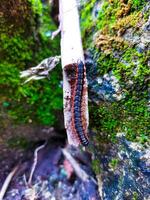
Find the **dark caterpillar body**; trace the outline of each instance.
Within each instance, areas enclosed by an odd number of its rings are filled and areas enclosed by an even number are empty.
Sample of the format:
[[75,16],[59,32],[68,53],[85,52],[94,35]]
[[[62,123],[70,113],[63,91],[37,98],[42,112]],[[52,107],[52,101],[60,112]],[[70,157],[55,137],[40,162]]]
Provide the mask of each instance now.
[[84,131],[82,123],[82,109],[81,111],[82,104],[81,106],[82,102],[83,89],[84,79],[84,66],[83,62],[80,62],[77,66],[77,77],[75,90],[74,103],[74,118],[73,116],[74,121],[75,129],[80,141],[83,146],[87,146],[89,142],[88,139],[85,134]]

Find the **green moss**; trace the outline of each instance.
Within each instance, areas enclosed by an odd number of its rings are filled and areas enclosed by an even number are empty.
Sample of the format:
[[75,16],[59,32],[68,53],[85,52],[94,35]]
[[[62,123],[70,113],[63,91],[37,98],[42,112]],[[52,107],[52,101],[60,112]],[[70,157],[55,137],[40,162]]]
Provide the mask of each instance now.
[[[2,59],[6,62],[17,65],[18,64],[20,69],[24,67],[28,62],[32,60],[33,52],[31,48],[33,47],[33,43],[34,43],[33,37],[29,37],[25,40],[24,36],[23,36],[19,33],[17,33],[11,37],[6,33],[2,33],[0,36],[0,40],[1,48],[0,53],[1,59]],[[4,62],[3,66],[5,64]]]
[[114,68],[114,72],[115,74],[119,74],[121,75],[121,79],[120,79],[123,85],[123,81],[125,86],[126,83],[126,85],[128,84],[128,80],[133,80],[136,85],[139,84],[139,88],[141,84],[142,85],[144,86],[144,82],[146,78],[150,72],[149,68],[147,66],[149,52],[146,52],[141,54],[137,52],[134,48],[128,48],[124,53],[122,56],[122,59],[124,63],[118,61],[116,68]]
[[[137,16],[138,10],[137,10],[133,13],[131,13],[132,9],[132,5],[133,5],[132,1],[125,1],[115,0],[109,1],[105,0],[101,10],[100,9],[97,22],[97,26],[99,30],[108,30],[106,31],[110,33],[108,34],[112,34],[113,28],[116,23],[120,22],[120,24],[121,24],[126,21],[126,25],[129,25],[131,21],[132,24],[135,18],[136,22],[138,20]],[[128,20],[128,24],[127,22]]]
[[99,75],[103,75],[109,71],[116,67],[117,63],[118,60],[115,58],[110,54],[106,54],[102,52],[98,58],[97,62]]
[[[95,25],[96,25],[92,18],[91,13],[94,6],[96,2],[96,0],[91,0],[93,1],[89,1],[84,5],[84,9],[82,9],[80,23],[81,21],[81,31],[83,40],[83,44],[86,48],[87,46],[88,45],[86,44],[91,43],[92,39],[91,37],[93,30],[94,27],[95,29]],[[87,40],[85,41],[84,39],[88,39],[88,42]]]
[[119,162],[118,158],[113,158],[109,163],[109,167],[113,169],[114,171],[117,167]]
[[137,192],[134,192],[133,195],[132,200],[138,200],[138,196]]
[[142,16],[140,11],[138,12],[136,11],[134,12],[129,15],[122,18],[120,18],[113,24],[112,28],[112,32],[113,34],[117,34],[117,33],[121,35],[122,34],[129,28],[136,28],[136,27],[138,23],[138,22],[142,21]]
[[31,8],[34,14],[37,15],[35,14],[42,15],[42,10],[43,8],[41,0],[28,0],[29,3],[30,1],[31,7]]
[[87,48],[92,46],[92,39],[93,33],[98,32],[96,31],[100,30],[101,34],[108,36],[114,36],[123,34],[127,28],[136,26],[139,21],[140,23],[142,19],[141,16],[141,10],[144,6],[146,3],[146,1],[132,0],[121,0],[123,1],[117,0],[104,0],[102,6],[99,11],[97,19],[93,19],[91,12],[92,12],[93,8],[96,4],[95,0],[88,2],[84,5],[84,8],[81,13],[81,28],[83,40],[84,47]]
[[[59,82],[61,79],[61,68],[57,67],[50,75],[50,80],[46,79],[33,82],[23,85],[23,80],[20,79],[19,75],[20,71],[24,70],[32,66],[35,66],[44,59],[48,57],[58,55],[59,53],[59,38],[51,41],[49,37],[46,33],[55,30],[55,26],[49,14],[49,6],[47,5],[42,6],[41,1],[36,4],[35,5],[36,1],[30,1],[31,8],[29,8],[27,16],[30,16],[31,23],[27,31],[24,27],[16,29],[11,36],[4,28],[0,34],[0,56],[1,60],[0,69],[0,105],[4,105],[4,102],[9,102],[9,106],[5,107],[5,114],[9,118],[14,120],[18,123],[26,123],[30,122],[35,123],[50,125],[54,125],[56,121],[55,112],[56,110],[61,112],[62,108],[62,90],[59,86]],[[4,113],[0,113],[1,120],[5,119]],[[38,25],[35,20],[35,16],[39,20]],[[15,26],[11,20],[12,25],[10,26]],[[31,12],[32,9],[32,16]]]
[[94,171],[96,174],[100,174],[101,173],[100,162],[98,159],[94,159],[96,160],[92,160],[92,167]]
[[[102,7],[99,11],[97,20],[92,23],[92,19],[84,28],[83,33],[87,32],[87,34],[83,34],[84,40],[86,42],[85,47],[95,48],[95,54],[98,58],[97,61],[98,71],[100,76],[112,71],[118,80],[121,87],[124,98],[120,101],[111,103],[104,102],[99,105],[95,105],[89,104],[90,116],[90,126],[97,131],[97,142],[110,140],[116,143],[115,137],[118,132],[124,132],[129,140],[137,141],[143,144],[148,141],[149,134],[148,123],[150,117],[148,111],[148,78],[150,71],[147,65],[149,55],[150,57],[149,51],[138,53],[134,46],[125,41],[122,36],[128,28],[138,31],[139,29],[139,22],[145,24],[141,11],[147,1],[131,0],[105,0]],[[94,38],[94,42],[89,43],[89,38],[91,38],[96,31],[97,33]],[[86,16],[91,17],[91,6],[90,9],[86,11]],[[90,32],[89,28],[96,24],[94,32]],[[114,52],[118,52],[119,58],[114,57]]]
[[[100,75],[106,74],[111,69],[118,79],[121,87],[124,94],[124,98],[120,102],[108,103],[101,103],[100,106],[96,106],[90,105],[91,124],[98,132],[103,133],[104,136],[114,141],[116,133],[121,132],[125,132],[128,139],[134,141],[138,141],[141,143],[148,141],[149,130],[148,129],[148,123],[150,116],[149,116],[147,104],[148,104],[148,85],[146,81],[149,73],[149,70],[146,63],[147,63],[148,53],[139,54],[135,49],[128,48],[122,56],[122,58],[126,64],[122,63],[117,59],[110,55],[104,54],[105,53],[100,54],[98,61],[99,71]],[[129,81],[133,84],[130,87]],[[136,74],[132,72],[136,69]],[[136,63],[133,63],[133,60],[136,60]]]
[[104,1],[104,3],[101,10],[99,12],[98,16],[97,25],[98,29],[103,29],[104,27],[111,28],[112,24],[115,22],[116,18],[116,16],[115,16],[118,3],[119,2],[116,2],[112,4],[111,5],[108,1]]
[[141,0],[143,1],[139,0],[129,0],[130,4],[131,3],[133,11],[134,10],[138,10],[142,9],[143,6],[146,2],[146,0]]
[[149,120],[150,118],[147,105],[148,95],[148,94],[147,90],[143,90],[142,88],[140,89],[135,83],[134,90],[126,89],[124,87],[125,97],[125,98],[119,102],[110,103],[106,103],[100,104],[100,106],[99,107],[90,105],[91,109],[90,108],[91,122],[92,126],[96,128],[96,129],[99,133],[103,133],[103,137],[106,137],[114,142],[115,142],[115,137],[118,132],[122,132],[126,133],[126,137],[130,140],[134,141],[138,141],[141,143],[147,142],[148,141],[149,133]]

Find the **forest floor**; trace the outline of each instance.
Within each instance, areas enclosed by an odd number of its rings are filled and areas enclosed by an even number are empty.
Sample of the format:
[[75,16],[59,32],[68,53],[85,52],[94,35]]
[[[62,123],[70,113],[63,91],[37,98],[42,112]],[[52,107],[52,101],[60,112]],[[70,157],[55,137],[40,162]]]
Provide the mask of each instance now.
[[[109,143],[101,142],[101,144],[93,149],[88,148],[85,152],[78,148],[66,145],[66,139],[63,133],[56,133],[55,129],[44,128],[44,132],[50,136],[46,143],[45,142],[44,138],[40,140],[32,141],[33,133],[30,128],[25,127],[20,130],[29,131],[31,141],[28,147],[23,149],[16,147],[11,148],[0,144],[1,149],[0,172],[0,186],[2,187],[6,179],[7,175],[17,167],[17,171],[13,176],[9,184],[4,197],[4,200],[33,200],[31,199],[40,200],[60,200],[80,200],[84,199],[89,200],[93,199],[97,200],[100,199],[99,194],[104,200],[115,199],[123,200],[126,199],[131,199],[136,195],[138,200],[149,199],[150,195],[149,186],[150,181],[149,177],[150,161],[149,157],[150,153],[150,149],[139,144],[127,141],[123,135],[118,135],[117,143]],[[72,158],[67,158],[63,152],[64,148]],[[84,180],[84,176],[86,177],[86,181]],[[77,169],[79,166],[79,172]],[[83,170],[85,174],[83,175]]]
[[[6,200],[13,200],[11,199],[20,200],[28,200],[35,199],[39,200],[58,199],[64,200],[87,199],[99,199],[98,192],[98,188],[94,173],[91,166],[91,162],[88,162],[91,156],[88,152],[83,152],[76,148],[71,146],[65,145],[65,138],[61,136],[53,136],[49,141],[45,143],[41,142],[34,142],[34,145],[26,150],[22,150],[13,148],[12,149],[2,146],[0,168],[0,183],[2,187],[6,178],[8,174],[16,168],[17,169],[15,173],[12,178],[4,198]],[[75,166],[78,165],[81,172],[75,169],[73,164],[64,156],[62,148],[66,149],[73,158],[75,162]],[[86,181],[82,179],[82,170],[83,170],[87,177],[88,177]]]

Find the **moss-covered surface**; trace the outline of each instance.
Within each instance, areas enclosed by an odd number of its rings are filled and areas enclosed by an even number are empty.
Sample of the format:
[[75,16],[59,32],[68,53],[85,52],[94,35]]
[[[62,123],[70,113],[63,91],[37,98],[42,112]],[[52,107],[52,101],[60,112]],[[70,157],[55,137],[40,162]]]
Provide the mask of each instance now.
[[84,44],[84,48],[94,49],[94,53],[93,57],[99,57],[96,59],[99,75],[101,76],[112,71],[117,78],[122,89],[123,98],[119,101],[111,103],[109,102],[101,102],[99,105],[89,104],[90,112],[90,126],[96,130],[97,134],[97,143],[105,139],[115,141],[116,134],[120,132],[124,132],[129,140],[136,141],[143,143],[148,142],[149,130],[148,95],[148,77],[149,71],[148,64],[148,60],[150,52],[147,49],[142,52],[138,52],[136,46],[124,38],[125,31],[130,31],[138,35],[141,31],[143,24],[147,21],[149,14],[147,12],[143,12],[142,10],[146,4],[146,1],[132,0],[107,0],[101,1],[101,4],[98,9],[96,18],[92,18],[93,7],[96,7],[98,1],[92,0],[94,1],[87,2],[81,12],[81,21],[82,35]]
[[52,42],[49,37],[52,31],[56,29],[55,25],[52,20],[50,14],[50,8],[47,3],[42,5],[40,0],[37,1],[33,0],[19,1],[10,0],[8,1],[1,1],[0,4],[0,57],[1,60],[0,65],[0,104],[1,108],[0,113],[1,128],[5,127],[6,119],[7,118],[14,121],[13,123],[35,123],[47,125],[52,125],[56,122],[55,111],[62,109],[62,90],[59,86],[59,82],[61,79],[61,69],[59,67],[52,72],[50,79],[46,79],[35,82],[31,82],[25,85],[21,84],[24,82],[19,77],[19,72],[32,66],[36,66],[40,62],[47,57],[54,56],[59,54],[59,41],[56,37]]

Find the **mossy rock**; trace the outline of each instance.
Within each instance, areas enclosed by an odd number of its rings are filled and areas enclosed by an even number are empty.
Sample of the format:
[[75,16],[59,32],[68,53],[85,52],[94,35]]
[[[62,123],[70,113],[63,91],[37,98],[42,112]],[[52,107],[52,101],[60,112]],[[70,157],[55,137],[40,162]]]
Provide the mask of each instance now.
[[[129,0],[125,1],[113,0],[104,0],[98,11],[97,18],[92,18],[92,8],[98,5],[96,1],[88,2],[84,5],[85,9],[81,11],[81,26],[83,26],[82,32],[84,44],[84,47],[91,50],[93,59],[98,71],[97,76],[102,78],[111,72],[118,80],[121,90],[123,98],[116,102],[102,101],[94,105],[92,101],[89,105],[90,111],[90,127],[97,131],[97,142],[100,142],[106,139],[115,142],[115,137],[118,132],[124,132],[128,140],[137,141],[143,144],[149,140],[149,132],[148,123],[149,119],[148,106],[148,77],[149,71],[148,64],[149,50],[146,43],[142,52],[139,51],[138,45],[142,43],[142,39],[144,32],[144,24],[147,23],[149,10],[146,9],[148,5],[147,1]],[[126,33],[130,34],[130,40],[126,37]],[[136,36],[137,40],[132,42]],[[84,19],[85,13],[87,17]]]

